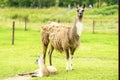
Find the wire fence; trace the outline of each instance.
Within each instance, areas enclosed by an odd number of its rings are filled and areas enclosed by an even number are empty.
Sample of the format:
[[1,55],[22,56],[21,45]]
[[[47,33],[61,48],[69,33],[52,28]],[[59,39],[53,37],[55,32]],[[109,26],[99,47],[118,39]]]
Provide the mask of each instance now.
[[[84,21],[84,27],[83,28],[85,32],[89,32],[93,33],[100,32],[118,32],[118,21],[117,20],[111,21],[107,21],[99,20],[101,21],[91,20],[93,21],[89,20],[91,21]],[[14,32],[15,28],[14,30],[15,26],[15,22],[13,20],[12,29],[12,44],[14,44],[14,34],[15,30]],[[27,22],[25,19],[24,26],[24,30],[26,31],[28,27],[29,29],[29,25],[27,28]],[[71,24],[67,23],[69,24],[67,25],[72,25],[72,22]],[[29,23],[28,22],[28,24],[29,24]],[[33,26],[33,28],[34,28],[34,27]]]
[[[97,32],[102,33],[111,32],[109,33],[113,32],[118,33],[118,20],[86,20],[85,22],[84,20],[83,26],[84,24],[83,29],[84,32],[99,33]],[[7,26],[11,27],[12,33],[12,43],[14,46],[14,32],[16,31],[13,31],[17,28],[21,28],[26,31],[26,30],[31,29],[37,28],[35,29],[40,30],[41,26],[46,24],[47,23],[35,22],[37,23],[27,22],[27,20],[25,20],[21,22],[19,21],[14,21],[10,23],[12,24],[9,23],[8,25],[4,24],[9,22],[6,21],[1,24],[0,22],[0,26],[4,26],[9,27]],[[71,26],[74,24],[72,23],[61,23],[67,25],[67,26]],[[38,24],[37,26],[35,25]]]
[[[83,31],[86,32],[90,32],[94,33],[99,32],[118,32],[118,20],[116,19],[106,20],[100,19],[102,20],[97,20],[91,19],[93,20],[84,20],[83,23]],[[17,20],[15,20],[15,28],[21,28],[22,29],[23,28],[26,32],[26,30],[31,29],[40,30],[41,26],[42,26],[48,23],[46,22],[47,23],[39,22],[29,22],[26,20],[21,21]],[[14,25],[11,23],[14,23],[10,20],[4,20],[6,21],[2,21],[0,24],[0,26],[9,27],[11,28],[11,25]],[[67,26],[71,26],[72,28],[73,24],[74,23],[69,23],[63,22],[65,23],[61,23]]]
[[84,31],[89,31],[93,33],[98,32],[118,32],[118,20],[111,20],[113,21],[107,20],[94,20],[90,21],[85,21],[84,24]]
[[[101,33],[105,32],[103,33],[110,32],[116,32],[117,34],[118,30],[118,20],[86,20],[84,21],[83,22],[83,31],[85,32],[89,32],[93,33],[100,32],[98,33],[102,32]],[[72,23],[67,23],[67,25],[71,26],[74,24]],[[66,24],[66,23],[65,22],[65,24]]]

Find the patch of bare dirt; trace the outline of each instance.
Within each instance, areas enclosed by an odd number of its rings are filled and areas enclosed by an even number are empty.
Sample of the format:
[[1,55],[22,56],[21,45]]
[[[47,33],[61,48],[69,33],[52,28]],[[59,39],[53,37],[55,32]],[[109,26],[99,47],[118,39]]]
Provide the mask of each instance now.
[[28,75],[22,76],[17,76],[19,75],[12,77],[10,77],[3,80],[27,80],[31,78],[32,77]]

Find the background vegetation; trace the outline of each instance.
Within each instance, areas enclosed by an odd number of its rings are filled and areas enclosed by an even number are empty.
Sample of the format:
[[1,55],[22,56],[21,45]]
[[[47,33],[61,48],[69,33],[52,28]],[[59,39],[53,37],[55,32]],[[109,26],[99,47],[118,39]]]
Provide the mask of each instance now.
[[118,4],[118,0],[0,0],[0,6],[3,7],[40,7],[38,8],[47,7],[54,6],[67,7],[68,5],[75,6],[79,4],[80,5],[86,4],[86,6],[89,6],[90,4],[95,7],[98,7],[110,5]]

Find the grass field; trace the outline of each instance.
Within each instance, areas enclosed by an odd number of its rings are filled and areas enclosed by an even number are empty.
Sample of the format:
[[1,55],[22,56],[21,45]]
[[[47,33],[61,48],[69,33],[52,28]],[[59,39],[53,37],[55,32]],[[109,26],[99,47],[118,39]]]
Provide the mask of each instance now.
[[[58,72],[58,74],[45,77],[44,77],[40,79],[43,80],[117,80],[118,78],[118,30],[118,23],[105,23],[108,24],[107,26],[103,24],[102,23],[102,28],[98,32],[96,31],[93,35],[92,32],[88,30],[91,27],[86,27],[92,24],[88,22],[84,24],[86,26],[81,37],[81,41],[80,45],[74,54],[73,63],[74,70],[67,73],[66,73],[65,69],[66,65],[65,55],[63,52],[62,54],[56,51],[53,52],[53,65],[57,68]],[[31,72],[32,71],[37,69],[38,67],[35,63],[35,61],[38,55],[42,55],[42,47],[40,33],[40,26],[45,24],[45,22],[39,22],[39,18],[29,22],[28,25],[29,26],[27,31],[24,31],[24,24],[16,20],[15,40],[15,45],[11,45],[11,32],[12,19],[8,18],[7,14],[0,14],[1,23],[0,24],[0,80],[2,80],[6,78],[14,76],[19,73]],[[116,15],[115,14],[115,18],[113,14],[112,19],[118,19]],[[39,80],[40,78],[33,78],[30,80]],[[88,14],[86,17],[87,21],[88,20],[90,16]],[[99,23],[95,25],[99,26],[97,27],[101,26],[101,24]],[[47,66],[48,64],[48,54],[46,60],[47,62]],[[60,9],[61,13],[63,11],[64,13],[64,9]],[[63,20],[62,18],[63,16],[59,18]],[[33,11],[30,10],[32,14]],[[43,10],[43,12],[47,12],[45,11]],[[64,24],[67,23],[66,21]],[[4,20],[5,17],[6,20]],[[43,13],[46,14],[48,13]],[[109,17],[110,18],[111,14]],[[6,19],[5,16],[7,17]],[[107,15],[106,18],[108,17]]]
[[[53,56],[53,61],[54,67],[55,65],[58,70],[58,74],[47,77],[41,78],[44,80],[48,79],[49,80],[59,80],[57,79],[64,80],[74,80],[72,79],[79,80],[117,80],[118,78],[118,34],[116,33],[97,33],[95,34],[83,32],[81,39],[81,44],[80,46],[75,53],[73,61],[74,71],[69,71],[67,74],[65,71],[65,57],[64,53],[62,54],[56,51],[54,51]],[[12,76],[13,76],[19,73],[29,72],[34,70],[38,68],[36,64],[34,63],[37,56],[42,54],[42,49],[40,37],[40,32],[34,30],[24,31],[21,29],[17,29],[15,32],[15,44],[13,47],[11,44],[11,33],[10,29],[2,29],[1,27],[0,32],[0,70],[1,68],[0,73],[3,73],[0,75],[0,79],[6,78]],[[33,80],[36,80],[40,78],[38,78],[33,78]]]

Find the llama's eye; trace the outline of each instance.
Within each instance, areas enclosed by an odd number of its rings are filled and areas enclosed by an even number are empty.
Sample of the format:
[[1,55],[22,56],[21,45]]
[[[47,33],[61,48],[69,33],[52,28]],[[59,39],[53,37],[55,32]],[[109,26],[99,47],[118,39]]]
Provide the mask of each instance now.
[[79,10],[76,11],[79,12]]
[[38,60],[38,58],[36,61],[37,64]]

